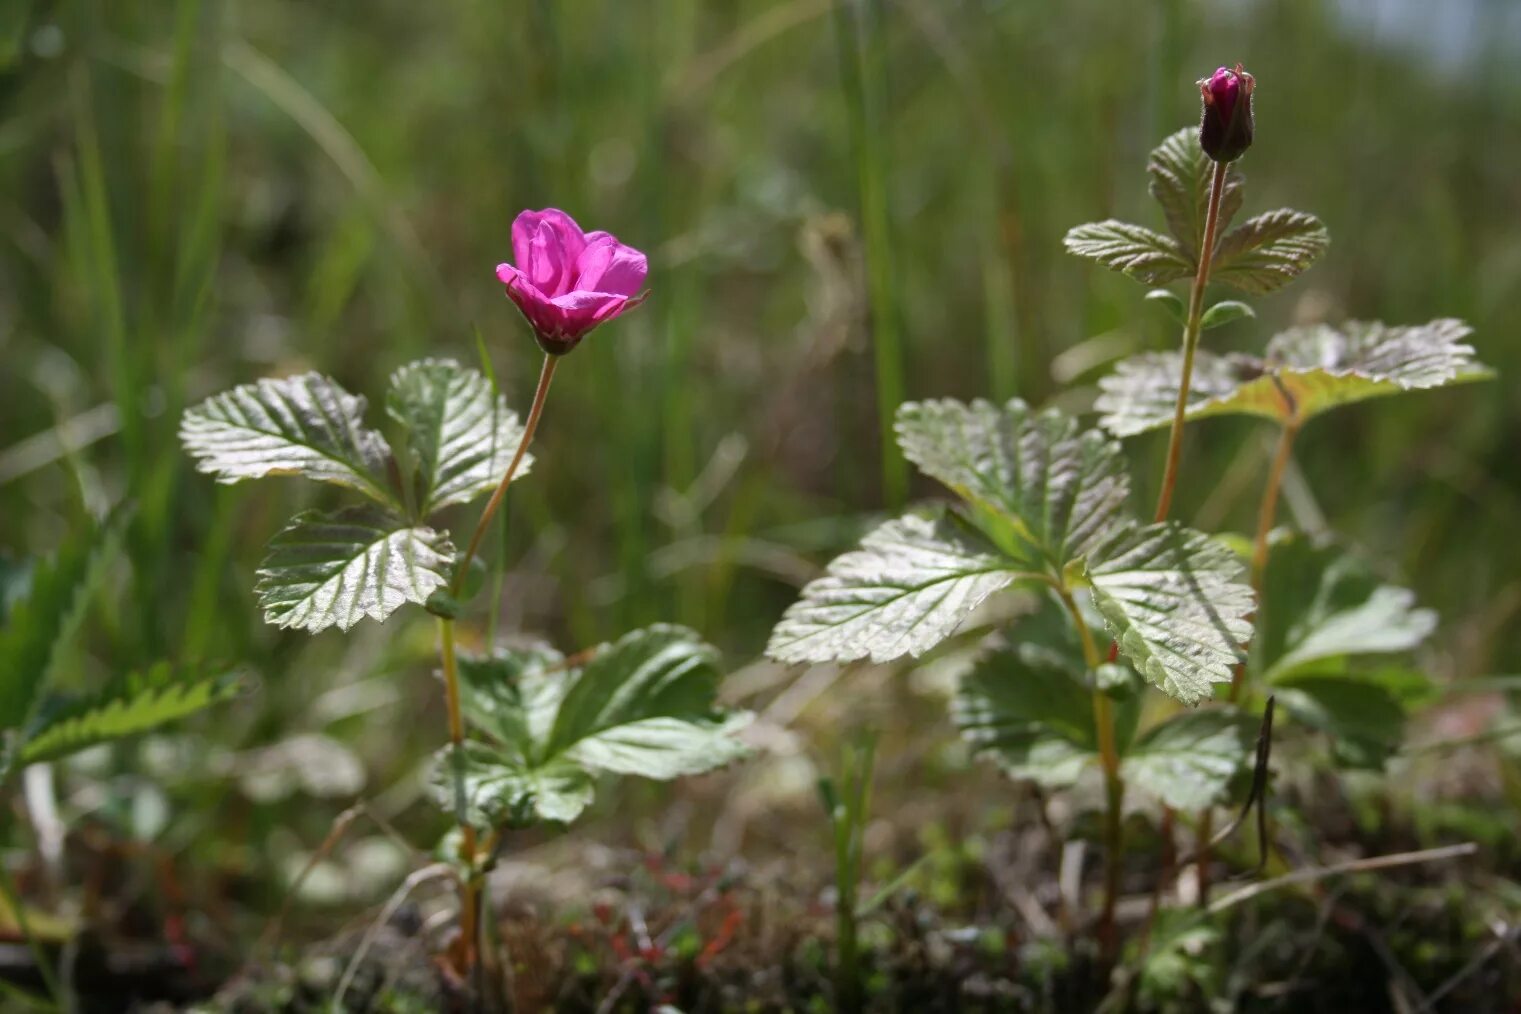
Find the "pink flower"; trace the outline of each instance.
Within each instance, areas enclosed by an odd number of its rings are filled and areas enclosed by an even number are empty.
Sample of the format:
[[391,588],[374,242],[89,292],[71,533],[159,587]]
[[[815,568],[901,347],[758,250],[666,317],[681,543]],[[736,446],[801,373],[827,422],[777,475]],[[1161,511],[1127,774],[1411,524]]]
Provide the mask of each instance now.
[[602,231],[585,233],[569,215],[557,209],[521,212],[512,225],[512,241],[516,265],[504,263],[497,266],[497,276],[532,327],[540,347],[550,355],[568,354],[590,330],[644,301],[640,291],[647,274],[646,255]]

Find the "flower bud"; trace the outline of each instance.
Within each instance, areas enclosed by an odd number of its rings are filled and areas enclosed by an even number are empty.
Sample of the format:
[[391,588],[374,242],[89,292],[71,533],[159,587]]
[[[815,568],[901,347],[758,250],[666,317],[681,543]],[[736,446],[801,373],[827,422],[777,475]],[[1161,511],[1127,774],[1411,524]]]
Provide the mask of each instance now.
[[1221,66],[1211,77],[1199,81],[1203,104],[1199,138],[1203,151],[1216,162],[1230,162],[1239,158],[1252,144],[1254,127],[1251,97],[1255,84],[1254,78],[1238,63],[1233,70]]

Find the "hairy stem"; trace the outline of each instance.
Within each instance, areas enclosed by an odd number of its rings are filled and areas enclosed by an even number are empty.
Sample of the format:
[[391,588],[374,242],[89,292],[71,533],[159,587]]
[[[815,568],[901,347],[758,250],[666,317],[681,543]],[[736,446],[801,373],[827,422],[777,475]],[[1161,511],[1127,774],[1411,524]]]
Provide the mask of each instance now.
[[493,493],[484,510],[467,547],[459,562],[452,588],[453,593],[458,595],[462,589],[468,569],[511,482],[515,476],[537,429],[555,369],[558,362],[558,357],[546,354],[521,441],[501,481]]
[[1213,173],[1202,241],[1198,254],[1198,264],[1190,295],[1188,314],[1183,335],[1183,359],[1178,396],[1170,435],[1163,481],[1154,520],[1161,522],[1169,516],[1181,459],[1181,445],[1193,366],[1200,335],[1205,293],[1210,273],[1218,226],[1219,210],[1226,183],[1228,162],[1216,162]]
[[454,811],[461,835],[459,855],[468,872],[460,884],[460,916],[461,968],[467,968],[473,963],[477,930],[477,888],[473,875],[476,858],[476,833],[466,814],[464,778],[464,726],[460,698],[454,620],[439,616],[438,622],[441,666],[444,680],[451,749],[451,762],[454,786]]
[[1124,785],[1121,775],[1112,700],[1096,685],[1097,670],[1103,661],[1091,632],[1072,596],[1065,588],[1058,588],[1058,594],[1072,618],[1081,638],[1085,663],[1096,682],[1092,692],[1092,706],[1106,795],[1104,898],[1098,928],[1099,942],[1106,958],[1113,958],[1117,945],[1115,914],[1120,887],[1123,853],[1123,808]]

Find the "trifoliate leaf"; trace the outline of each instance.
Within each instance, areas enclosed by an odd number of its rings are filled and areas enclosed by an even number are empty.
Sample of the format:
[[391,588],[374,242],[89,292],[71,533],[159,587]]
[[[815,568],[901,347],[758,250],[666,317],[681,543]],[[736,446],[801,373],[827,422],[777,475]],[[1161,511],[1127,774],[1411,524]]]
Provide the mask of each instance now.
[[1176,240],[1141,226],[1111,219],[1073,227],[1065,236],[1064,245],[1068,252],[1094,261],[1146,284],[1157,285],[1193,275],[1194,267]]
[[272,475],[298,475],[351,487],[390,507],[396,501],[383,479],[391,450],[381,434],[364,426],[365,399],[348,393],[328,377],[315,372],[279,379],[265,379],[218,394],[184,412],[179,437],[201,470],[226,483]]
[[982,535],[952,517],[909,515],[883,524],[865,536],[860,547],[833,560],[824,576],[809,583],[775,627],[766,650],[770,656],[784,662],[889,661],[906,655],[918,656],[954,632],[984,599],[1018,579],[1018,565],[997,551]]
[[14,587],[5,625],[0,628],[0,730],[23,725],[48,677],[55,652],[77,623],[83,605],[106,559],[114,552],[126,517],[120,512],[103,522],[91,524],[86,530],[67,539],[52,558],[29,567],[24,589]]
[[1097,430],[1081,431],[1076,420],[1057,411],[1034,413],[1017,398],[1000,407],[981,399],[968,404],[948,399],[905,404],[898,410],[896,426],[899,442],[910,461],[964,498],[999,515],[1009,525],[1008,539],[999,542],[1022,569],[1060,575],[1067,563],[1084,556],[1125,521],[1129,484],[1120,446]]
[[1126,783],[1180,811],[1193,811],[1225,801],[1226,791],[1233,779],[1252,766],[1257,729],[1254,720],[1234,710],[1216,708],[1179,714],[1153,728],[1136,741],[1121,762],[1121,774]]
[[[1192,274],[1202,243],[1212,178],[1216,164],[1200,148],[1197,126],[1177,131],[1168,137],[1152,152],[1147,166],[1150,192],[1162,207],[1170,231],[1188,260]],[[1217,223],[1217,235],[1223,234],[1242,203],[1243,176],[1232,167],[1227,172]]]
[[1148,681],[1187,705],[1197,704],[1211,695],[1213,684],[1229,682],[1241,654],[1239,646],[1250,639],[1253,599],[1250,589],[1237,579],[1243,567],[1233,552],[1206,536],[1170,522],[1124,530],[1095,552],[1086,569],[1094,601],[1120,651]]
[[223,668],[178,670],[168,662],[160,662],[144,673],[132,673],[93,695],[45,702],[36,720],[30,724],[20,748],[20,762],[26,764],[55,760],[100,743],[111,742],[139,734],[187,716],[234,696],[242,688],[236,674]]
[[[568,822],[592,801],[594,772],[630,774],[661,780],[708,771],[742,757],[748,751],[735,735],[750,716],[720,712],[714,703],[719,678],[716,652],[686,628],[657,624],[595,649],[585,661],[569,661],[544,646],[500,651],[490,658],[462,659],[460,671],[465,718],[480,737],[470,742],[465,758],[466,805],[469,818],[485,826],[538,819]],[[433,779],[435,797],[451,809],[454,790],[451,750],[442,751]]]
[[[1198,352],[1189,394],[1188,420],[1231,414],[1256,415],[1279,422],[1302,422],[1338,406],[1409,390],[1426,389],[1487,378],[1491,373],[1472,359],[1473,349],[1463,341],[1472,331],[1458,320],[1439,319],[1420,326],[1390,326],[1379,323],[1349,322],[1339,328],[1323,325],[1295,328],[1273,337],[1264,358]],[[1171,424],[1182,361],[1178,353],[1146,353],[1121,362],[1114,373],[1100,380],[1101,395],[1096,404],[1104,428],[1122,437]]]
[[[1309,671],[1324,673],[1330,663],[1352,656],[1380,656],[1412,651],[1436,629],[1436,613],[1416,607],[1413,592],[1381,582],[1364,563],[1333,544],[1297,536],[1279,540],[1271,549],[1264,575],[1264,597],[1253,661],[1266,681],[1278,682],[1294,674]],[[1335,664],[1333,670],[1345,669],[1345,664]]]
[[1290,282],[1322,255],[1329,246],[1329,235],[1323,223],[1313,215],[1288,209],[1280,209],[1254,216],[1221,238],[1216,248],[1210,275],[1211,281],[1224,283],[1249,293],[1260,294],[1270,292]]
[[1226,300],[1217,303],[1210,307],[1203,313],[1200,323],[1201,330],[1210,330],[1241,319],[1255,317],[1255,311],[1247,303],[1231,300]]
[[345,631],[365,617],[382,622],[406,602],[425,604],[432,593],[447,586],[455,552],[446,536],[426,526],[410,526],[392,514],[373,507],[357,507],[331,514],[315,511],[304,512],[272,540],[255,589],[268,623],[316,632],[334,625]]
[[[1032,650],[1027,630],[1021,625],[1019,648],[995,653],[979,662],[963,679],[953,706],[953,720],[974,749],[990,753],[1012,777],[1032,780],[1050,789],[1071,786],[1090,764],[1097,764],[1098,750],[1094,724],[1092,692],[1061,666],[1052,664],[1051,650]],[[1138,700],[1117,708],[1119,749],[1123,752],[1133,735],[1139,713]]]
[[[420,515],[424,517],[447,506],[466,503],[493,490],[500,481],[525,434],[516,414],[508,409],[504,398],[495,394],[489,381],[481,373],[450,360],[424,359],[399,368],[391,377],[386,411],[406,427],[407,439],[418,468]],[[526,453],[515,478],[526,474],[533,461]]]

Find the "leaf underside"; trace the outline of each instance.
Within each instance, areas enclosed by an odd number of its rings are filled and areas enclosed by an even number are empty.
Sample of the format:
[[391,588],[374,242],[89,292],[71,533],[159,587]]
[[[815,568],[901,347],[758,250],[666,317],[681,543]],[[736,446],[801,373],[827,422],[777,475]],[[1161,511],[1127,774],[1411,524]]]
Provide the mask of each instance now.
[[[719,676],[716,652],[686,628],[657,624],[595,649],[584,662],[572,663],[545,646],[500,650],[490,658],[462,658],[460,671],[465,714],[476,733],[464,758],[467,817],[482,827],[541,820],[569,822],[593,800],[594,775],[600,772],[638,775],[659,780],[704,772],[734,761],[748,752],[735,734],[749,721],[749,715],[724,713],[714,706]],[[434,796],[451,807],[454,789],[450,749],[442,752],[432,780]]]
[[[1473,359],[1473,348],[1465,342],[1472,329],[1457,319],[1438,319],[1423,325],[1399,326],[1353,321],[1339,327],[1320,325],[1290,329],[1271,339],[1264,358],[1197,352],[1186,417],[1190,420],[1230,414],[1255,415],[1281,423],[1302,422],[1336,407],[1375,397],[1484,379],[1491,373]],[[1104,427],[1117,436],[1129,436],[1171,424],[1182,360],[1179,353],[1146,353],[1121,362],[1114,373],[1100,380],[1101,395],[1095,404]]]
[[[386,410],[406,428],[408,443],[418,468],[420,515],[424,517],[441,508],[469,502],[493,490],[504,474],[525,433],[516,416],[482,373],[446,359],[425,359],[405,365],[392,374]],[[515,478],[527,474],[532,464],[532,456],[525,453]]]
[[268,623],[315,632],[334,626],[346,631],[366,617],[382,622],[404,603],[424,604],[432,593],[446,587],[456,552],[446,536],[428,527],[410,525],[389,513],[373,507],[355,507],[332,513],[305,511],[271,541],[268,554],[258,573],[257,593]]
[[200,469],[226,484],[271,475],[299,475],[356,489],[386,506],[396,503],[383,478],[392,452],[381,434],[364,426],[365,398],[350,394],[325,375],[311,372],[281,379],[265,379],[218,394],[185,411],[180,428],[181,441]]
[[20,761],[24,764],[55,760],[95,745],[127,738],[188,716],[236,695],[242,686],[234,673],[223,669],[180,671],[163,661],[142,674],[133,673],[96,694],[44,706],[36,722],[32,724],[20,749]]

